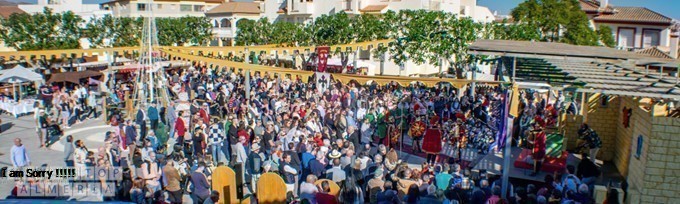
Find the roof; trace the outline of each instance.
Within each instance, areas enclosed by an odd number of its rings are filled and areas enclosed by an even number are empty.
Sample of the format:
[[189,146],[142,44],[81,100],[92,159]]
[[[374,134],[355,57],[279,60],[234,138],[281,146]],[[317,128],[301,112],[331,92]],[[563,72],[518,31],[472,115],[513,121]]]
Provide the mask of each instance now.
[[627,51],[611,48],[595,46],[581,46],[562,43],[522,41],[502,40],[477,40],[469,46],[468,54],[475,54],[503,56],[526,58],[527,57],[533,58],[540,56],[543,58],[564,58],[569,57],[574,58],[597,59],[632,60],[638,65],[652,63],[673,63],[680,64],[680,60],[676,59],[671,59],[659,58]]
[[19,7],[15,5],[16,6],[0,6],[0,17],[5,18],[9,18],[10,15],[16,13],[20,13],[18,14],[25,13],[25,12],[19,8]]
[[369,5],[359,10],[362,12],[379,12],[386,8],[388,6],[386,5]]
[[504,55],[508,54],[517,56],[518,55],[547,55],[563,57],[576,57],[595,58],[618,59],[634,59],[647,57],[626,51],[617,49],[597,46],[584,46],[572,45],[563,43],[545,42],[519,41],[505,40],[477,40],[469,46],[470,53],[473,54],[486,52],[490,52],[497,55],[502,53]]
[[[153,1],[171,2],[190,1],[197,2],[201,2],[217,4],[222,3],[225,1],[223,0],[155,0]],[[100,5],[113,3],[118,2],[128,2],[132,0],[110,0],[112,1],[108,1],[101,3],[100,4]]]
[[[548,59],[532,58],[519,58],[517,61],[516,71],[517,81],[532,82],[539,81],[554,84],[572,84],[578,87],[577,91],[581,92],[600,93],[614,95],[633,96],[655,98],[663,98],[680,100],[680,86],[675,85],[675,77],[667,77],[664,79],[660,79],[658,74],[645,74],[645,71],[634,68],[615,62],[606,62],[599,60]],[[504,58],[504,63],[507,65],[513,59]]]
[[20,65],[17,66],[11,69],[5,70],[2,72],[2,76],[0,76],[0,82],[7,83],[20,83],[32,81],[43,81],[43,79],[42,75],[35,72],[30,69],[24,67]]
[[600,2],[595,0],[580,0],[579,2],[581,9],[587,13],[594,13],[601,12],[608,13],[613,11],[612,7],[609,4],[604,10],[600,10]]
[[654,46],[655,47],[651,47],[635,51],[637,53],[646,55],[659,58],[670,59],[674,59],[669,54],[659,49],[658,47]]
[[70,72],[56,73],[52,74],[47,82],[47,83],[60,82],[66,82],[79,83],[81,79],[100,76],[103,74],[101,73],[96,71],[86,70],[87,71],[74,72]]
[[672,19],[668,17],[653,11],[647,8],[641,7],[615,7],[615,11],[611,14],[607,14],[598,16],[594,18],[595,21],[616,22],[622,22],[645,23],[668,24],[669,26],[672,22]]
[[237,13],[254,14],[258,14],[262,13],[260,8],[259,3],[251,2],[225,2],[207,11],[206,14],[210,14],[233,13]]

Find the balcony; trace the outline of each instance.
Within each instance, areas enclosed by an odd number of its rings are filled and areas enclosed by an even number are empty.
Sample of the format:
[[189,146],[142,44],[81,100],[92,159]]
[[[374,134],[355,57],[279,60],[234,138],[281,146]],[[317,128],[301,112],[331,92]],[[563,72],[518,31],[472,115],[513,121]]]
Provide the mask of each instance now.
[[213,33],[213,37],[224,38],[231,38],[235,37],[235,33],[233,29],[231,28],[224,28],[216,27],[218,28],[213,28],[212,33]]
[[342,0],[337,2],[335,7],[337,11],[343,11],[348,14],[360,14],[359,10],[359,6],[357,0]]
[[314,12],[314,5],[312,1],[307,2],[303,0],[305,2],[301,2],[296,0],[295,1],[291,1],[289,4],[289,8],[288,10],[290,15],[312,15]]

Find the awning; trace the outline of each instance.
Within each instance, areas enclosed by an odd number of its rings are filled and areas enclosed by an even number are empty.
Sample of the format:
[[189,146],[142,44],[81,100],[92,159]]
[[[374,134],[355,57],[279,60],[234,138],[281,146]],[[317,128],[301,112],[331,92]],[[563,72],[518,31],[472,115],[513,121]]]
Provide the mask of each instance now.
[[49,83],[59,82],[63,82],[80,83],[80,80],[85,78],[94,77],[98,77],[102,75],[102,73],[101,72],[86,70],[87,71],[73,72],[68,72],[58,73],[52,74],[48,82]]

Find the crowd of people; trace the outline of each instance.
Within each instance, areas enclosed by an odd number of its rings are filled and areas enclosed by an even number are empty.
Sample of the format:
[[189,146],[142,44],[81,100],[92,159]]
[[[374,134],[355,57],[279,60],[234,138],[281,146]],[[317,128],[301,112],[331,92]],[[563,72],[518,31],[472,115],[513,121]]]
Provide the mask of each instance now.
[[[112,129],[106,134],[105,143],[96,153],[89,151],[82,141],[66,136],[65,165],[77,167],[120,167],[126,170],[122,181],[117,182],[117,195],[108,199],[146,203],[187,203],[183,196],[189,194],[192,203],[211,203],[219,201],[219,193],[211,185],[211,175],[218,166],[243,167],[245,192],[257,201],[257,181],[262,174],[272,172],[279,174],[287,185],[288,202],[317,203],[592,203],[592,179],[599,176],[589,170],[598,167],[591,163],[578,166],[578,175],[572,166],[562,173],[546,176],[544,184],[512,185],[512,190],[507,199],[501,199],[500,178],[481,171],[473,174],[472,167],[462,159],[461,149],[470,148],[485,153],[493,147],[502,117],[502,86],[479,85],[458,89],[442,84],[430,88],[416,84],[403,86],[396,83],[363,85],[355,83],[339,83],[317,84],[313,77],[307,80],[257,72],[247,80],[243,72],[225,69],[221,73],[204,67],[168,72],[166,86],[160,90],[168,92],[169,100],[159,98],[147,104],[131,105],[135,83],[114,81],[109,94],[102,94],[107,105],[105,119]],[[71,116],[81,119],[96,111],[96,102],[90,103],[95,94],[78,86],[72,91],[42,88],[44,108],[39,119],[42,134],[48,135],[50,125],[57,124],[68,129]],[[525,132],[554,124],[560,101],[547,104],[544,99],[532,100],[539,94],[525,93],[519,121],[518,140],[526,140]],[[405,149],[414,154],[426,153],[426,162],[414,166],[398,157]],[[52,112],[62,119],[52,123],[43,112]],[[330,191],[333,184],[342,189],[336,195]]]

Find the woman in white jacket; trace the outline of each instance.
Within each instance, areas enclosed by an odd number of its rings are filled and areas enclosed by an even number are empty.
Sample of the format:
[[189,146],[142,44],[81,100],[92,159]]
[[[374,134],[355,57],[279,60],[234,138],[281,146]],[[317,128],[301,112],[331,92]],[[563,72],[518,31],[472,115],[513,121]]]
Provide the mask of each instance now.
[[74,166],[76,169],[76,176],[79,177],[83,177],[87,176],[86,167],[87,153],[88,151],[81,140],[78,140],[74,143],[76,144],[76,148],[74,152]]

